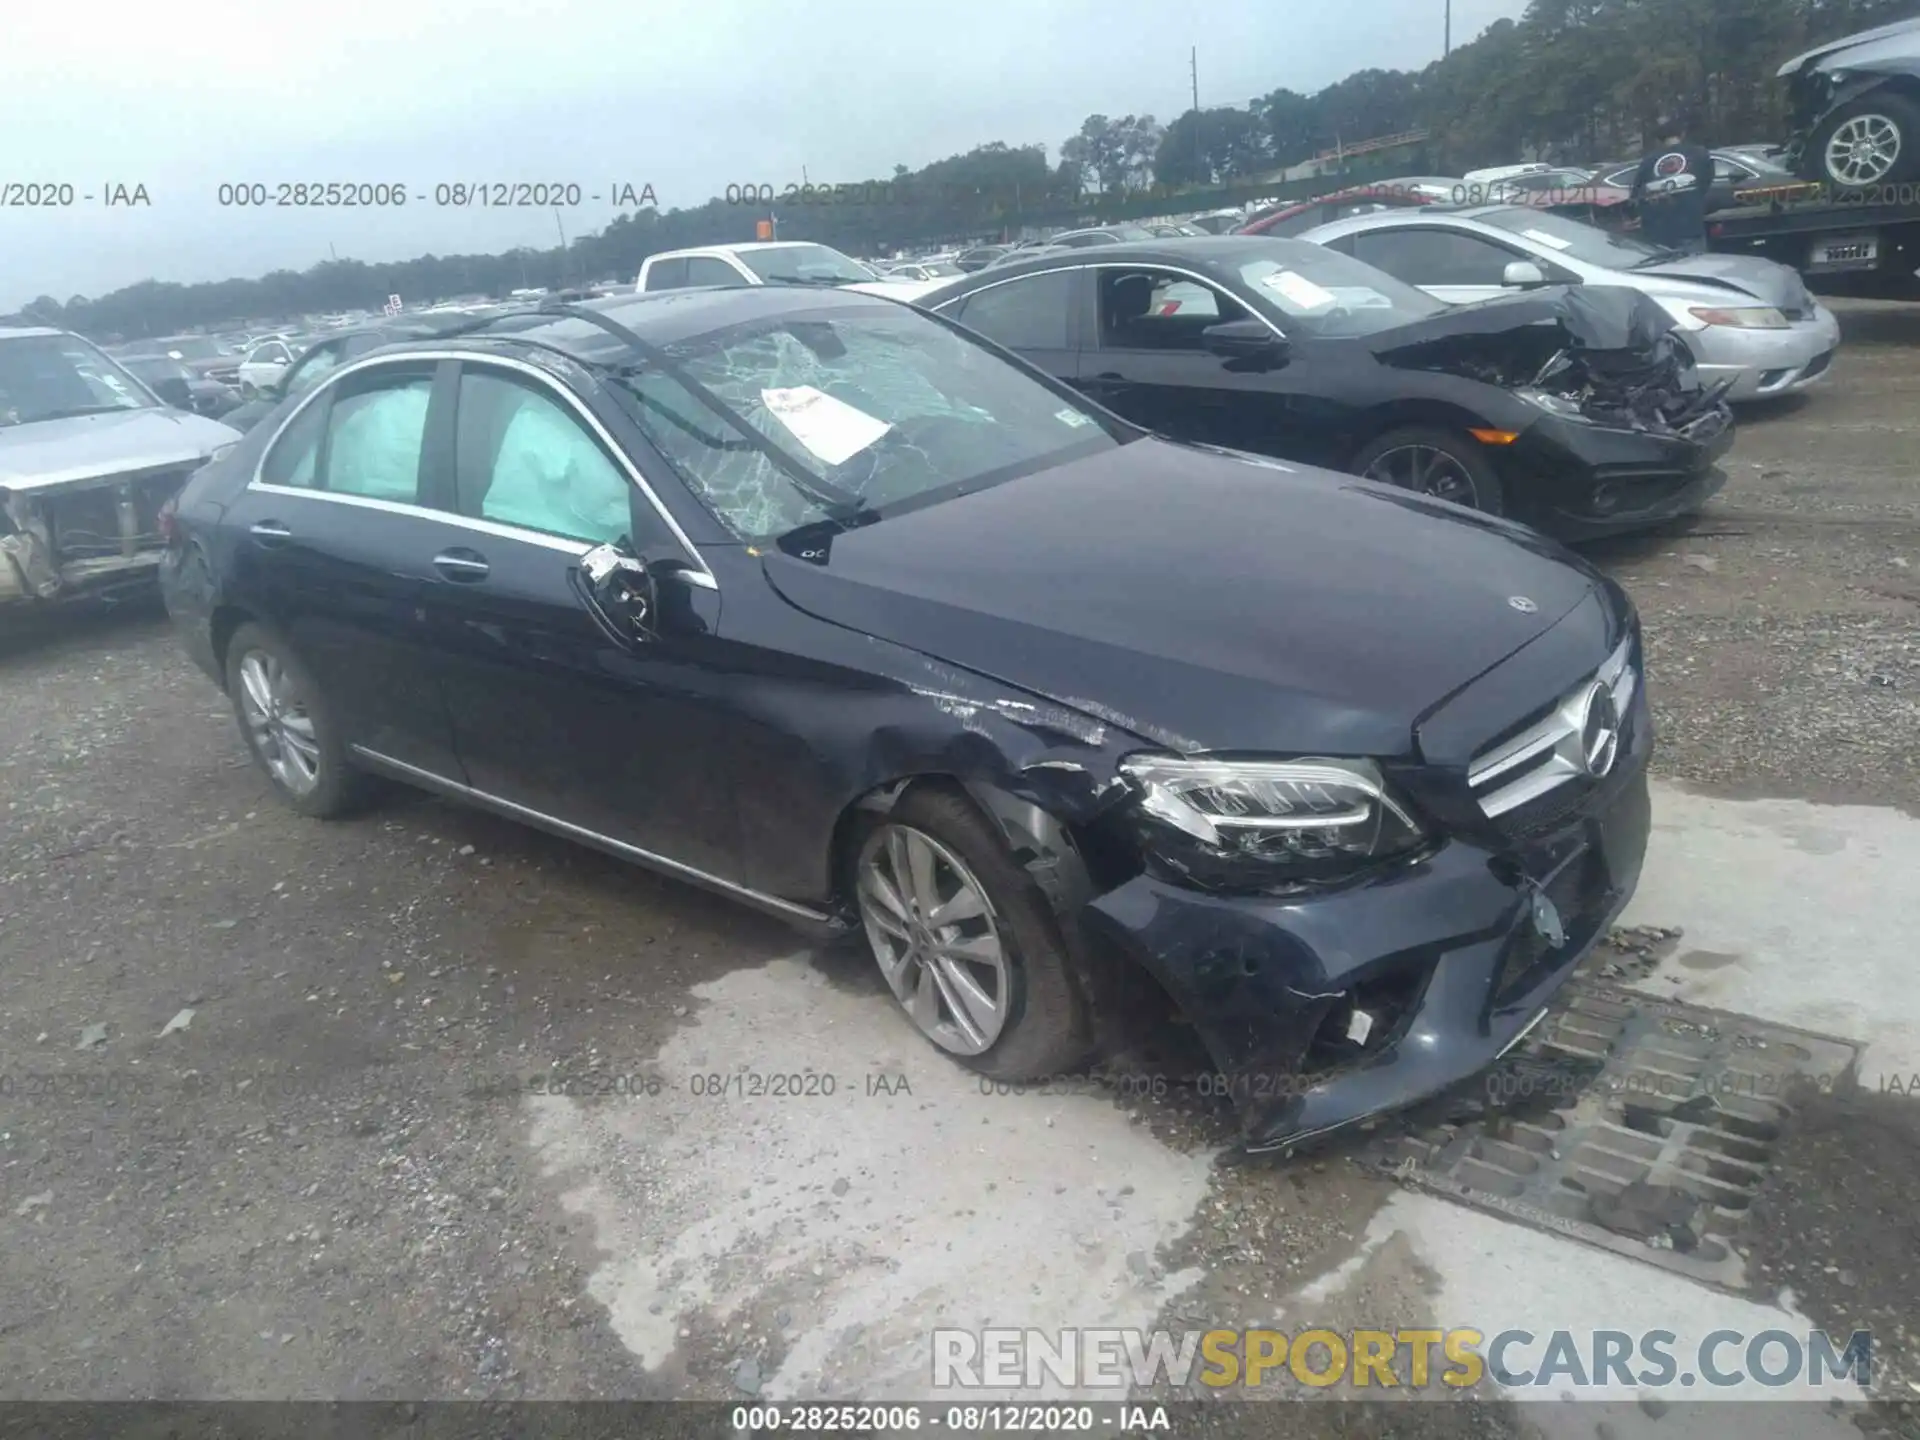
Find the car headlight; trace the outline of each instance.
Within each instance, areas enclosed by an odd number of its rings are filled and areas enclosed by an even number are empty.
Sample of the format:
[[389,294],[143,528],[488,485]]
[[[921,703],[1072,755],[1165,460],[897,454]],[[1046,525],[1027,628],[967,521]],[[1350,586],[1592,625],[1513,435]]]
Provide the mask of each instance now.
[[1513,392],[1520,400],[1562,418],[1585,422],[1589,420],[1577,403],[1564,397],[1535,389],[1520,389]]
[[1143,818],[1142,837],[1148,856],[1183,878],[1211,888],[1267,888],[1342,879],[1381,860],[1416,850],[1430,837],[1413,812],[1393,795],[1376,765],[1366,760],[1339,759],[1241,760],[1147,755],[1130,757],[1119,767],[1140,789],[1136,812]]
[[1780,309],[1769,307],[1742,307],[1728,308],[1693,306],[1688,310],[1692,317],[1704,325],[1748,329],[1790,329],[1790,323]]

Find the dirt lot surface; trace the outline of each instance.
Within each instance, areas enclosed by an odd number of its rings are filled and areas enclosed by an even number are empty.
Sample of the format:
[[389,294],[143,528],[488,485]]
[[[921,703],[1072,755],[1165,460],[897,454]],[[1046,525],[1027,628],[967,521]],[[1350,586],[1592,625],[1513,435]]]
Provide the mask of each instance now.
[[[527,1123],[531,1077],[625,1075],[677,1043],[693,1065],[704,1055],[700,1017],[750,1012],[738,976],[796,956],[793,934],[734,907],[517,826],[404,793],[353,822],[317,824],[283,810],[248,761],[222,697],[181,657],[161,616],[143,609],[0,632],[0,1395],[9,1398],[743,1397],[800,1341],[788,1310],[723,1316],[635,1303],[639,1291],[593,1280],[610,1244],[588,1194],[673,1179],[649,1135],[615,1135],[595,1177],[562,1179],[571,1132],[538,1142]],[[1852,305],[1833,382],[1818,395],[1745,418],[1724,494],[1693,526],[1596,550],[1644,608],[1662,775],[1728,793],[1920,806],[1920,307]],[[1185,1277],[1152,1300],[1172,1324],[1261,1323],[1276,1299],[1342,1262],[1392,1190],[1335,1152],[1307,1161],[1169,1178],[1204,1191],[1191,1225],[1157,1257],[1150,1237],[1117,1270]],[[1913,1197],[1920,1192],[1920,1145],[1863,1110],[1836,1117],[1769,1205],[1770,1260],[1819,1322],[1915,1328]],[[1283,1433],[1443,1437],[1515,1433],[1505,1407],[1406,1406],[1390,1421],[1331,1406],[1306,1406]],[[1193,1146],[1221,1136],[1221,1118],[1201,1104],[1139,1102],[1115,1129]],[[1424,1289],[1419,1266],[1386,1252],[1370,1259],[1349,1319],[1369,1324]],[[827,1015],[874,994],[860,967],[833,956],[804,958]],[[1873,1146],[1872,1201],[1864,1208],[1836,1160]],[[678,1317],[665,1360],[643,1369],[632,1337]],[[860,1112],[828,1140],[851,1155],[831,1195],[857,1185]],[[1281,1434],[1223,1407],[1213,1433]],[[1801,1234],[1818,1235],[1830,1260],[1788,1258]],[[1030,1174],[1001,1182],[1052,1181],[1040,1147]],[[749,1132],[715,1130],[712,1144],[750,1144]]]

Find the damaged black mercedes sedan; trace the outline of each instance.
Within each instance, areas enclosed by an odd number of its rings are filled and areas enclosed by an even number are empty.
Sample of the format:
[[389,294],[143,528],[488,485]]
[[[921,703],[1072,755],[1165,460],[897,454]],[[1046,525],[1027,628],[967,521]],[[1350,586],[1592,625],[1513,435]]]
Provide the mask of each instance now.
[[1152,436],[956,325],[893,300],[845,291],[741,286],[557,307],[532,328],[399,343],[342,364],[193,478],[171,514],[162,590],[187,651],[227,693],[252,754],[288,805],[319,818],[349,813],[383,777],[484,807],[868,946],[903,1015],[934,1045],[988,1077],[1056,1076],[1090,1057],[1115,998],[1158,987],[1201,1036],[1256,1149],[1286,1145],[1461,1082],[1517,1043],[1635,888],[1648,831],[1649,724],[1636,611],[1619,587],[1536,532],[1404,490]]
[[1703,385],[1666,312],[1648,298],[1614,286],[1548,286],[1474,305],[1449,306],[1371,266],[1309,242],[1265,236],[1221,236],[1113,246],[998,266],[952,283],[916,302],[985,335],[1142,426],[1172,438],[1220,445],[1354,473],[1533,525],[1570,541],[1630,530],[1693,512],[1725,483],[1716,462],[1734,440],[1725,384]]

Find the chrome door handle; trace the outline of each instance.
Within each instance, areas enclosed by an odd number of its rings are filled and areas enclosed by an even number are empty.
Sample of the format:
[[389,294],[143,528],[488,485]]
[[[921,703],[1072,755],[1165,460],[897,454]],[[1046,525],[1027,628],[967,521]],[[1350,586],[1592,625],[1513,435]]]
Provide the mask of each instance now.
[[264,545],[276,545],[292,539],[292,531],[279,522],[272,520],[264,520],[254,523],[250,528],[250,534]]
[[475,552],[463,549],[447,550],[434,557],[432,564],[446,579],[469,583],[485,579],[491,571],[487,562]]

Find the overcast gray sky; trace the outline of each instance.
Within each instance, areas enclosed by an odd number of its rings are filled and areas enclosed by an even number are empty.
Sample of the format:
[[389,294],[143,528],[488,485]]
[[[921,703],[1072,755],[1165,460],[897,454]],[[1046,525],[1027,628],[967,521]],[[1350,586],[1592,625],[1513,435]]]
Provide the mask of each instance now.
[[[97,199],[65,209],[0,207],[0,312],[42,295],[97,295],[146,278],[187,283],[305,267],[329,255],[380,260],[556,243],[552,210],[436,209],[431,193],[438,182],[561,181],[607,197],[616,183],[652,184],[663,208],[696,205],[733,183],[821,182],[889,174],[996,140],[1058,147],[1088,113],[1176,115],[1189,105],[1188,46],[1197,46],[1201,104],[1242,103],[1281,84],[1309,93],[1361,67],[1418,68],[1441,53],[1444,0],[981,0],[946,6],[899,0],[702,0],[683,6],[599,0],[196,0],[186,5],[13,5],[0,59],[0,182],[64,182]],[[402,210],[239,210],[217,204],[221,181],[403,182],[413,194]],[[1455,43],[1524,8],[1525,0],[1452,0]],[[615,213],[606,199],[562,213],[569,235],[600,228]],[[107,209],[98,198],[113,184],[145,185],[151,206]]]

